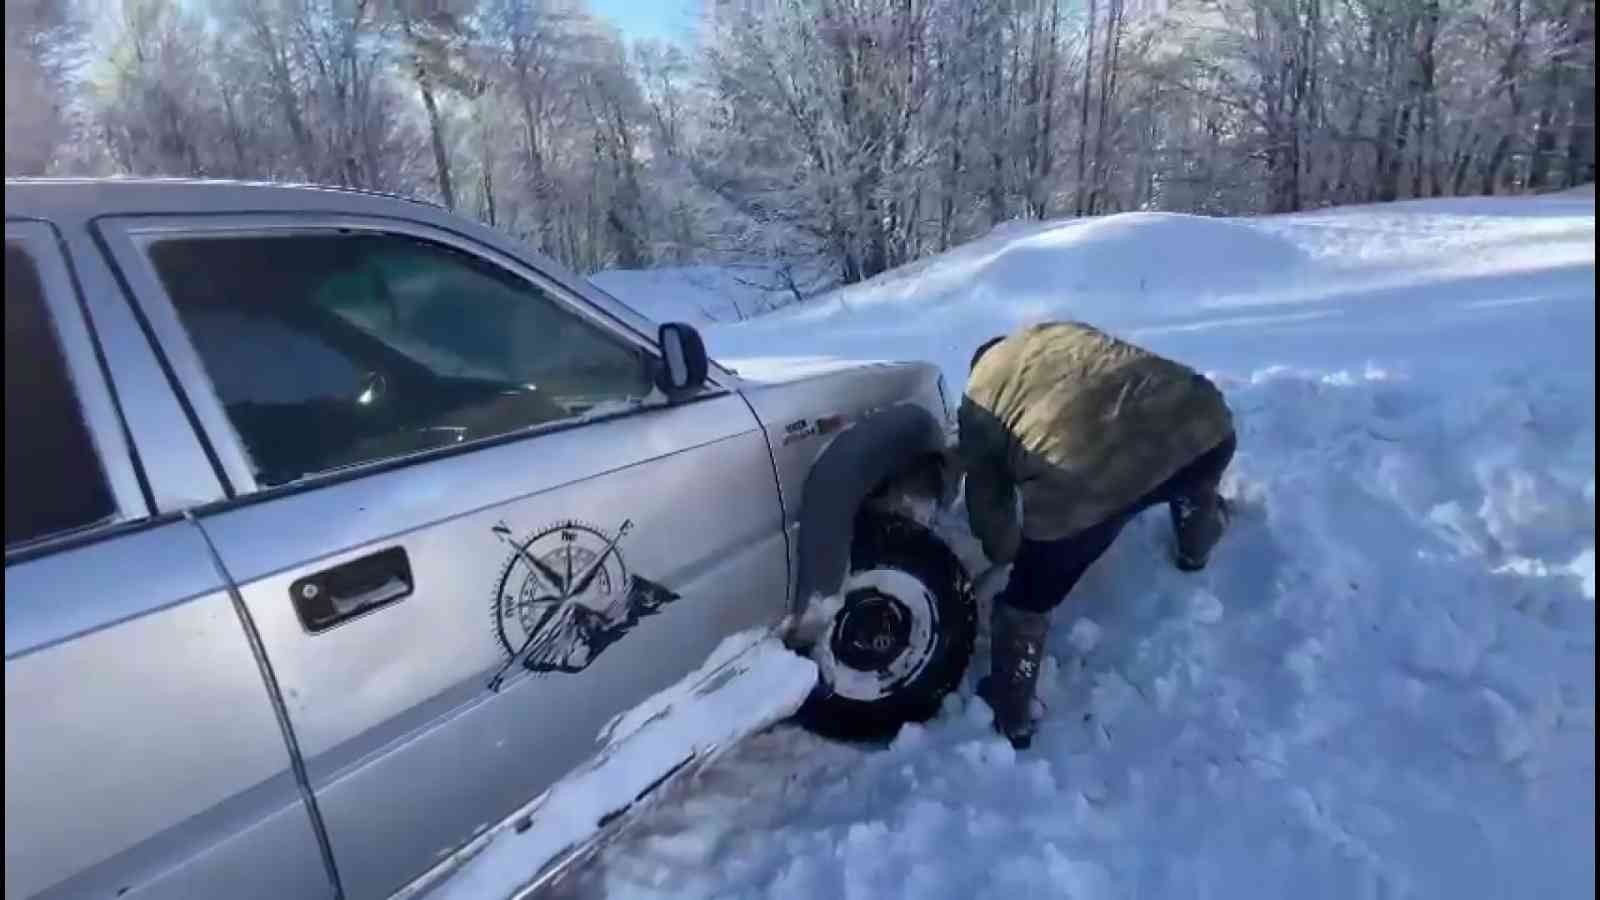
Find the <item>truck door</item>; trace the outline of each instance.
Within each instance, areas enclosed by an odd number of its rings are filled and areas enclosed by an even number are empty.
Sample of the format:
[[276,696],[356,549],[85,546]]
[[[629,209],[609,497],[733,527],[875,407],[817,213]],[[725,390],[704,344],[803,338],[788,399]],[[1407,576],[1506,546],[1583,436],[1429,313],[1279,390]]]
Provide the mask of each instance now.
[[54,233],[46,223],[7,221],[6,232],[5,896],[10,897],[331,897],[334,889],[248,634],[196,526],[180,518],[152,516]]
[[715,384],[693,401],[668,406],[652,392],[653,343],[520,262],[443,230],[386,219],[259,217],[127,220],[108,227],[111,243],[217,452],[236,497],[201,518],[255,620],[285,697],[348,897],[386,897],[533,796],[594,752],[596,733],[606,721],[693,669],[726,634],[779,619],[785,605],[786,553],[771,460],[753,414],[739,396]]

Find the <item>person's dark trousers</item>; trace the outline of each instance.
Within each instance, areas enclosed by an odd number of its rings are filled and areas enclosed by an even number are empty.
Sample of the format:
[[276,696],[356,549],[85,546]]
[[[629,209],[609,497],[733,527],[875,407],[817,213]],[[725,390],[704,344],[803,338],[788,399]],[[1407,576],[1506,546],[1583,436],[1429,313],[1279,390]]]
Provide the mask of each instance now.
[[995,601],[1018,609],[1039,613],[1051,611],[1062,602],[1090,566],[1106,551],[1125,525],[1140,512],[1159,503],[1169,503],[1178,543],[1178,567],[1185,569],[1201,568],[1222,532],[1222,520],[1218,485],[1236,450],[1236,437],[1232,435],[1193,461],[1127,509],[1073,536],[1052,542],[1023,539],[1012,567],[1009,581]]

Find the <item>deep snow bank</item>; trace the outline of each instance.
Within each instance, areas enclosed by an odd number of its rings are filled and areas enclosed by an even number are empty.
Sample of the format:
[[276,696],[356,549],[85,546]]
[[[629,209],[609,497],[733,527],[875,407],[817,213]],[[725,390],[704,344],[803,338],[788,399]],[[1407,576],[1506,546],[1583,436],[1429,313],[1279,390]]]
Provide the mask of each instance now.
[[[1170,538],[1161,511],[1142,516],[1091,571],[1054,623],[1041,689],[1050,709],[1032,753],[1016,754],[990,733],[969,682],[934,723],[906,730],[885,753],[839,747],[786,728],[763,735],[701,775],[691,790],[611,849],[571,888],[577,896],[865,898],[1074,897],[1590,897],[1594,886],[1594,226],[1592,198],[1548,197],[1524,200],[1437,201],[1228,222],[1142,216],[1014,228],[788,313],[709,333],[709,346],[730,356],[932,357],[959,386],[972,346],[984,336],[1049,316],[1081,316],[1213,372],[1238,415],[1241,451],[1224,487],[1241,511],[1207,573],[1188,577],[1163,564]],[[976,554],[957,514],[944,523],[964,554]]]
[[[1592,303],[1593,203],[1589,197],[1550,196],[1422,201],[1250,219],[1215,219],[1165,214],[1127,214],[1100,219],[1008,224],[981,239],[794,307],[739,324],[704,324],[709,348],[720,361],[736,366],[745,358],[929,359],[940,363],[954,387],[964,383],[970,350],[984,337],[1049,317],[1080,317],[1206,367],[1241,374],[1269,365],[1362,366],[1374,351],[1384,355],[1390,367],[1472,360],[1477,346],[1499,348],[1508,329],[1533,328],[1535,345],[1565,354],[1559,365],[1583,362],[1578,336],[1546,333],[1570,314],[1555,305]],[[662,287],[678,276],[603,272],[595,280],[643,311],[681,301]],[[630,292],[629,279],[650,285]]]

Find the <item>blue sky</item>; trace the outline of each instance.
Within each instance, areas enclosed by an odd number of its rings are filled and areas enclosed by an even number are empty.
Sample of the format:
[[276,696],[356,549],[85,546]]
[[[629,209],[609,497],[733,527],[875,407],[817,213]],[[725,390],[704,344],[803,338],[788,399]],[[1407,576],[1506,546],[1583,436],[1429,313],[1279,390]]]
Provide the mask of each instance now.
[[694,28],[700,7],[700,0],[589,0],[593,12],[614,22],[629,40],[652,39],[688,44],[692,41]]

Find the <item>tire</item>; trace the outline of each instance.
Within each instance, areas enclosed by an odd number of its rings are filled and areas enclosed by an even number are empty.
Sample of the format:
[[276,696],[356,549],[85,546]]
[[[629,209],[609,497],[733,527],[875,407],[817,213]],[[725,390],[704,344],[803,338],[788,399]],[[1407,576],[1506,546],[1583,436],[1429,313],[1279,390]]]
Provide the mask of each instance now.
[[857,517],[850,573],[841,590],[844,601],[811,651],[819,669],[819,683],[796,717],[803,727],[827,738],[876,742],[891,739],[904,723],[925,721],[938,713],[943,697],[957,686],[972,656],[977,628],[976,603],[968,573],[953,552],[931,531],[908,518],[867,510]]

